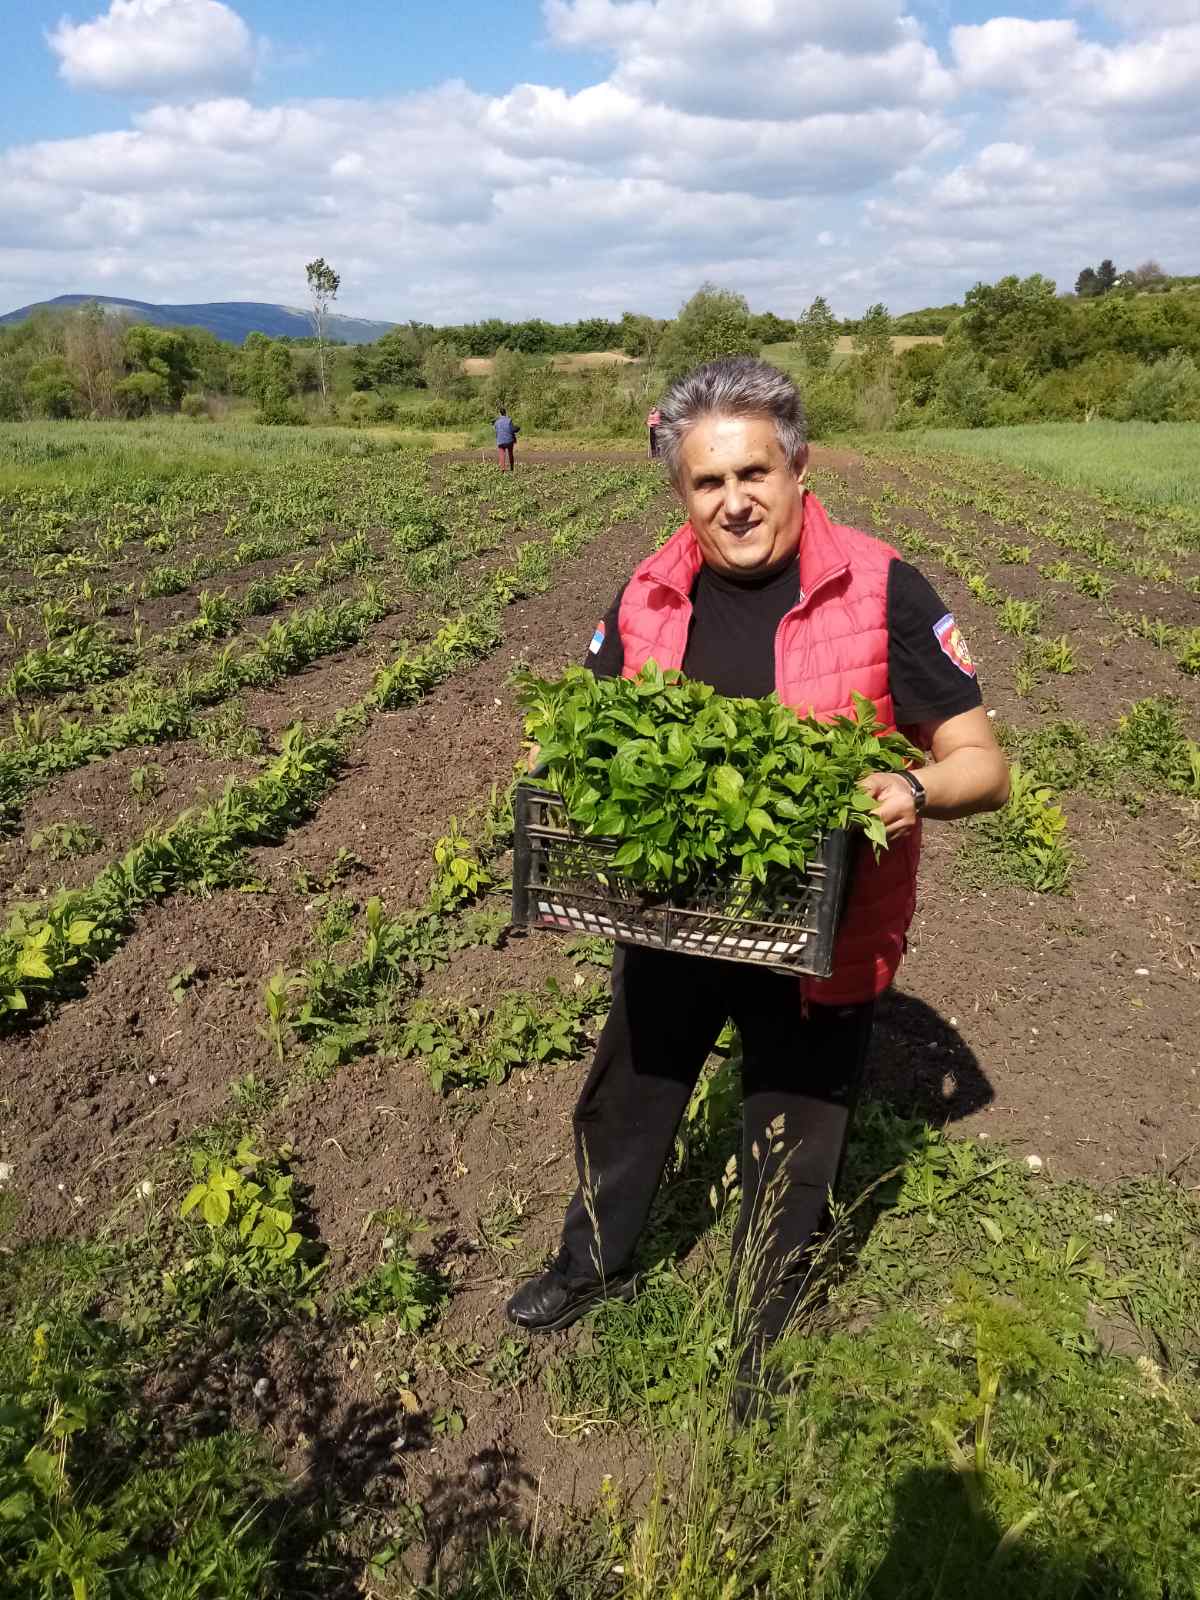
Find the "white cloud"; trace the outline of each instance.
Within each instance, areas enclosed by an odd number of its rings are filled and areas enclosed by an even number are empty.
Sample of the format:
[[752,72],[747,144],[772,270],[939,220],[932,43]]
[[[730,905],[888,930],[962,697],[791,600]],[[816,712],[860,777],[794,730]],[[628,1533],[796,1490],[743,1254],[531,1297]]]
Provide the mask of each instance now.
[[90,21],[75,23],[64,17],[46,39],[59,61],[60,75],[75,88],[139,95],[188,94],[222,88],[239,88],[250,82],[256,53],[250,31],[238,13],[220,0],[112,0],[108,11]]
[[978,26],[954,27],[950,37],[962,85],[1032,102],[1040,113],[1052,108],[1069,116],[1131,112],[1158,117],[1179,107],[1193,114],[1200,95],[1200,21],[1155,32],[1143,38],[1107,45],[1084,39],[1075,20],[1027,20],[1001,16]]
[[[230,91],[189,98],[188,73],[250,73],[253,46],[237,15],[211,0],[113,0],[105,49],[91,54],[93,82],[118,83],[114,39],[127,22],[141,44],[123,59],[124,83],[163,83],[158,102],[107,133],[32,142],[0,152],[0,309],[54,293],[94,288],[160,300],[301,298],[303,262],[321,253],[341,272],[345,309],[366,315],[450,321],[490,314],[569,316],[635,307],[667,314],[706,277],[742,289],[755,305],[795,315],[819,292],[846,314],[882,298],[898,309],[955,298],[977,278],[1040,270],[1070,282],[1083,262],[1111,255],[1122,265],[1153,255],[1177,271],[1194,267],[1194,217],[1200,202],[1200,132],[1196,125],[1198,29],[1159,2],[1162,25],[1089,37],[1088,15],[1040,22],[1001,17],[956,30],[945,62],[892,0],[549,0],[546,19],[558,44],[608,52],[612,72],[579,92],[528,82],[490,96],[457,81],[385,100],[323,99],[261,105]],[[141,45],[200,35],[171,29],[209,7],[242,32],[204,32],[205,53],[177,49],[170,72]]]
[[1107,16],[1127,31],[1148,30],[1177,24],[1182,25],[1200,20],[1200,0],[1094,0],[1094,9]]
[[644,0],[547,0],[546,13],[552,35],[561,45],[592,47],[616,56],[613,83],[642,100],[715,116],[791,118],[863,106],[929,105],[948,98],[953,80],[897,0],[740,0]]

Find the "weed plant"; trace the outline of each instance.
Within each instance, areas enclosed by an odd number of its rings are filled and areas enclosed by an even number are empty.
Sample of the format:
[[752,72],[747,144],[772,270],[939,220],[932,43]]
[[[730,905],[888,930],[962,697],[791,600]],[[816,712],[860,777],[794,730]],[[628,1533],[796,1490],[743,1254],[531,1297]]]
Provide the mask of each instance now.
[[1011,884],[1046,893],[1064,894],[1069,884],[1075,860],[1066,839],[1067,819],[1049,787],[1040,783],[1015,762],[1010,769],[1010,795],[1004,807],[970,822],[968,836],[959,853],[959,867],[970,883]]

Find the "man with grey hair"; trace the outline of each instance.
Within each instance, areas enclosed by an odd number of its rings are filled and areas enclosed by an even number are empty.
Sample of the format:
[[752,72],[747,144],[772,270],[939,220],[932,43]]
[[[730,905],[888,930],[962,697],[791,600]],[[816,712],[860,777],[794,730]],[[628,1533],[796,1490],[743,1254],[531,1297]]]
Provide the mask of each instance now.
[[860,850],[839,932],[830,979],[795,979],[763,967],[619,945],[613,963],[613,1003],[573,1119],[580,1187],[567,1210],[559,1254],[548,1270],[524,1282],[507,1305],[510,1320],[534,1332],[565,1328],[601,1299],[632,1294],[634,1254],[691,1092],[727,1020],[740,1030],[743,1101],[742,1203],[734,1240],[735,1263],[756,1233],[749,1291],[752,1308],[738,1406],[754,1395],[756,1363],[793,1312],[839,1170],[867,1056],[875,1001],[897,971],[914,907],[921,817],[951,819],[1001,806],[1009,793],[1007,767],[984,711],[974,665],[952,615],[924,578],[882,542],[832,522],[806,484],[808,450],[800,395],[785,373],[745,356],[711,362],[676,382],[660,406],[659,444],[689,520],[636,570],[593,635],[588,662],[597,674],[635,676],[650,658],[731,696],[778,696],[799,711],[827,718],[851,712],[854,691],[874,700],[882,723],[901,728],[929,758],[919,771],[870,775],[862,780],[886,826],[890,846],[878,859]]

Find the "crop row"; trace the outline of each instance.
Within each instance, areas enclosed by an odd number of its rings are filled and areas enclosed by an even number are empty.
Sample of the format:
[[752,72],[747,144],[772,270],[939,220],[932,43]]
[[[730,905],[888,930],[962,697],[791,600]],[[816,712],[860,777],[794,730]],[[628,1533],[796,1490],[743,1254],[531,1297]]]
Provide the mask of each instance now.
[[[454,672],[481,659],[500,641],[499,610],[514,600],[549,588],[550,564],[545,547],[529,541],[518,548],[513,563],[496,574],[472,608],[445,624],[426,647],[404,652],[376,673],[369,694],[336,714],[327,731],[308,738],[297,724],[286,734],[283,753],[256,784],[228,786],[224,799],[197,817],[187,813],[165,834],[153,833],[85,889],[62,891],[48,907],[15,907],[0,938],[0,1013],[27,1017],[53,998],[75,990],[83,972],[112,953],[127,933],[138,906],[185,888],[235,882],[245,843],[273,839],[296,819],[296,804],[312,805],[315,793],[295,786],[311,767],[325,787],[332,779],[344,740],[375,713],[412,704]],[[550,542],[558,555],[576,554],[597,529],[579,520],[569,529],[559,529]],[[174,708],[186,723],[194,698]],[[179,845],[183,864],[176,870],[170,866]]]
[[[1033,546],[989,534],[944,510],[928,497],[905,498],[888,486],[878,497],[858,501],[852,514],[858,515],[905,546],[909,553],[932,555],[964,582],[975,599],[1000,609],[1000,627],[1016,636],[1035,633],[1041,627],[1046,602],[1017,599],[1004,593],[988,576],[976,557],[980,546],[991,548],[1001,565],[1030,565]],[[1104,605],[1106,615],[1131,637],[1141,638],[1173,655],[1177,666],[1187,675],[1200,675],[1200,628],[1178,626]],[[1066,584],[1085,597],[1106,603],[1116,584],[1099,571],[1077,568],[1064,559],[1039,564],[1036,571],[1046,582]],[[908,509],[921,511],[958,538],[933,538],[903,522],[888,530],[889,513]],[[837,493],[849,490],[845,480],[828,473]]]
[[[916,473],[910,462],[880,457],[911,486],[913,492],[905,495],[892,480],[879,480],[876,504],[908,506],[919,510],[954,531],[968,529],[973,537],[999,552],[1009,551],[1001,559],[1029,562],[1037,545],[1048,546],[1056,558],[1063,550],[1083,556],[1099,570],[1071,572],[1063,581],[1074,581],[1083,593],[1104,597],[1116,584],[1107,572],[1192,593],[1200,593],[1200,574],[1185,576],[1176,571],[1158,550],[1150,553],[1121,527],[1111,527],[1096,519],[1076,520],[1071,506],[1047,501],[1045,495],[1032,488],[1028,498],[995,497],[972,480],[941,483],[934,477]],[[964,525],[959,513],[966,508],[973,519]],[[998,533],[986,524],[998,524],[1006,531]],[[1031,541],[1022,547],[1021,538]]]
[[[1063,545],[1137,576],[1140,551],[1153,550],[1160,564],[1163,553],[1186,559],[1200,549],[1200,519],[1190,507],[1155,508],[1152,514],[1097,493],[1086,498],[1022,473],[1019,488],[1013,488],[1014,471],[977,459],[870,441],[863,445],[864,453],[937,497],[944,504],[969,507],[999,523],[1026,528],[1030,534],[1058,540]],[[1169,573],[1163,582],[1189,582]]]
[[[65,717],[55,727],[40,711],[14,715],[11,735],[0,744],[0,832],[16,825],[26,796],[35,787],[94,758],[139,745],[153,745],[192,736],[198,729],[199,713],[247,687],[268,688],[323,657],[361,642],[395,603],[382,591],[372,587],[363,599],[310,608],[275,622],[267,634],[242,650],[229,644],[205,671],[186,670],[165,686],[139,675],[125,686],[123,707],[111,715],[99,718]],[[600,482],[584,486],[558,519],[545,545],[553,555],[569,554],[608,524],[614,513],[635,516],[657,490],[655,482],[643,476],[630,484],[630,475],[604,473]],[[494,547],[495,533],[478,525],[460,540],[439,537],[436,543],[416,549],[404,562],[409,585],[422,591],[437,586],[442,605],[470,604],[464,585],[451,582],[460,564]],[[528,584],[544,579],[538,545],[528,542],[520,548],[516,564],[496,581],[529,593]],[[332,550],[329,560],[340,568],[357,562],[363,546],[354,539]],[[606,509],[605,502],[614,487],[625,492],[625,501]],[[395,535],[418,543],[411,526]]]
[[[586,513],[609,495],[632,490],[634,506],[641,506],[654,491],[654,480],[644,472],[625,469],[538,469],[510,478],[468,467],[437,487],[426,463],[415,457],[399,461],[390,458],[378,466],[347,509],[359,531],[333,548],[337,552],[366,547],[380,550],[379,560],[405,561],[435,544],[467,538],[474,554],[509,537],[520,533],[534,518],[561,521]],[[42,608],[34,622],[48,640],[86,622],[97,623],[113,611],[138,599],[180,595],[202,582],[231,577],[247,566],[288,556],[326,537],[326,523],[316,521],[248,530],[243,511],[230,512],[220,533],[208,536],[201,552],[134,572],[124,584],[98,582],[98,573],[107,568],[76,553],[61,558],[65,582],[55,587],[47,581],[0,591],[0,600],[9,604],[8,633],[19,639],[23,626],[19,609]],[[294,573],[255,581],[252,587],[259,611],[269,609],[270,596],[313,591],[314,584],[298,584]],[[179,545],[178,531],[168,539],[157,533],[147,543],[157,551]],[[329,558],[321,556],[315,564],[318,578]]]

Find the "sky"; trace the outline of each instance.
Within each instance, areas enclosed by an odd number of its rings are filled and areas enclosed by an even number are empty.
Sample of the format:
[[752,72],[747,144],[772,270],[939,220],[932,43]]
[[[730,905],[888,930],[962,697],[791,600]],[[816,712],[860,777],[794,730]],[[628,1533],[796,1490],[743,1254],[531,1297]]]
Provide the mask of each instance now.
[[348,0],[87,0],[65,13],[59,0],[0,0],[7,52],[0,106],[0,312],[61,293],[116,295],[161,302],[240,300],[304,303],[304,262],[323,255],[341,275],[340,313],[400,321],[459,322],[489,316],[565,319],[635,310],[668,317],[705,280],[743,292],[753,308],[794,317],[820,293],[845,317],[881,299],[895,312],[957,300],[973,283],[1038,271],[1070,289],[1080,268],[1110,256],[1121,269],[1153,257],[1170,272],[1200,272],[1200,0],[1015,0],[1004,10],[983,0],[622,0]]

